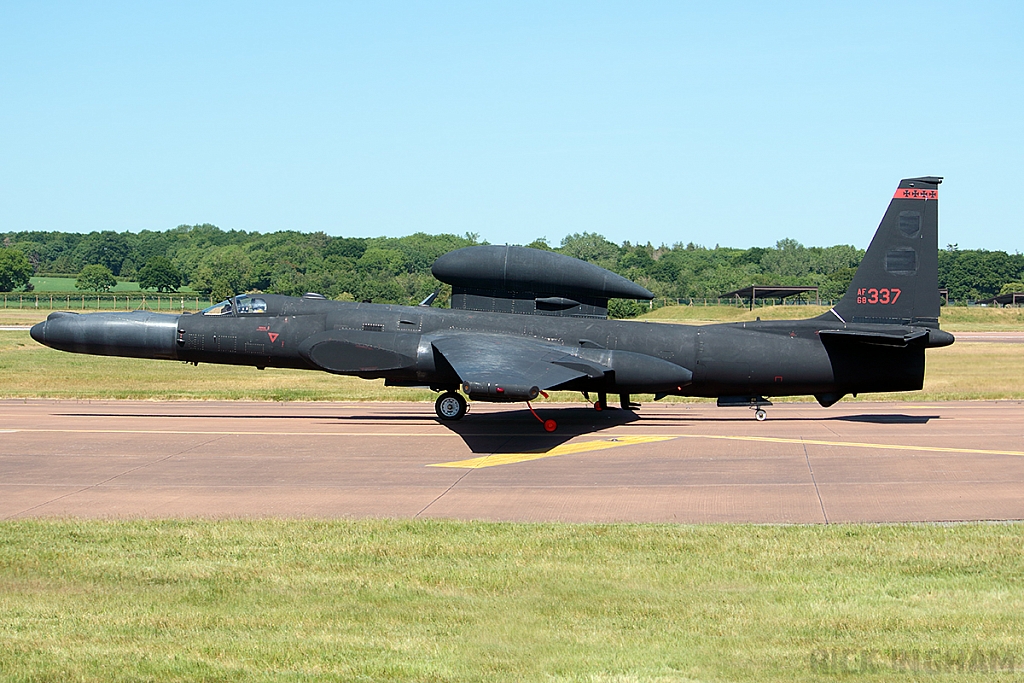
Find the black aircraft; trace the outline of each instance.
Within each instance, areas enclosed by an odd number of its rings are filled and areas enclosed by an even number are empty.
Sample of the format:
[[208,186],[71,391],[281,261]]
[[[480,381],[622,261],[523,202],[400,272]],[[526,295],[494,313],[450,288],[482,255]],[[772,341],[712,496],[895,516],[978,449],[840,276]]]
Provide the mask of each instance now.
[[[467,412],[466,396],[475,401],[528,402],[549,390],[571,390],[596,394],[595,409],[607,409],[607,394],[619,394],[622,409],[632,410],[631,393],[716,397],[720,406],[750,406],[762,421],[771,396],[811,395],[828,408],[847,394],[917,390],[923,386],[925,349],[953,344],[954,336],[939,329],[940,302],[937,283],[938,177],[902,179],[845,297],[827,313],[808,320],[748,322],[695,326],[607,320],[608,298],[650,299],[654,296],[644,288],[602,268],[560,254],[514,246],[473,246],[445,254],[433,264],[433,275],[453,288],[450,310],[431,307],[432,296],[417,307],[333,301],[314,293],[298,298],[267,294],[242,294],[195,314],[172,315],[144,311],[82,314],[56,312],[30,330],[34,340],[68,352],[253,366],[309,369],[384,381],[389,386],[428,387],[441,393],[434,406],[441,421],[460,420]],[[556,428],[555,421],[538,418],[549,432]]]

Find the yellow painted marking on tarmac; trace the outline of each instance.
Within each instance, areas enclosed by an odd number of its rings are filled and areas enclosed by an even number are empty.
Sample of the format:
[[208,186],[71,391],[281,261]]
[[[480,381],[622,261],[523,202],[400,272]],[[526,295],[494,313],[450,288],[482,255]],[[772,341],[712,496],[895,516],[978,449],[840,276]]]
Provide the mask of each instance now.
[[511,464],[565,455],[602,450],[624,446],[672,440],[676,436],[622,436],[605,439],[562,444],[546,451],[538,451],[515,453],[505,453],[495,454],[464,460],[427,465],[429,467],[438,467],[474,469]]
[[815,440],[809,439],[751,436],[714,435],[682,434],[678,438],[724,440],[790,444],[832,446],[839,447],[900,450],[927,452],[975,454],[1008,455],[1024,457],[1024,452],[1008,450],[995,450],[898,444],[886,444],[855,442]]

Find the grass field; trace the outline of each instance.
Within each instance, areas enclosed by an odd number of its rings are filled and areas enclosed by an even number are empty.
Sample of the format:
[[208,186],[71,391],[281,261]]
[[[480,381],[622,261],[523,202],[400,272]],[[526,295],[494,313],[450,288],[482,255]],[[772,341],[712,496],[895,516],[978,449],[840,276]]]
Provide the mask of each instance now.
[[834,673],[853,669],[837,680],[1016,680],[1013,673],[991,673],[990,668],[1024,669],[1024,526],[1014,524],[792,527],[608,525],[534,525],[424,521],[61,521],[0,522],[0,675],[4,680],[159,681],[339,680],[350,681],[835,681]]
[[[32,277],[30,281],[35,291],[40,292],[65,292],[74,293],[78,291],[75,286],[76,277],[72,276],[66,277],[60,277],[48,276],[46,277]],[[116,286],[110,291],[121,292],[141,291],[137,282],[123,281],[118,281]]]
[[[383,387],[382,381],[371,381],[310,371],[273,369],[261,371],[248,367],[202,364],[197,367],[178,362],[94,356],[63,353],[35,343],[26,331],[0,331],[0,398],[193,399],[228,400],[299,400],[322,401],[367,400],[433,400],[435,394],[426,390]],[[862,394],[857,400],[911,400],[1024,399],[1024,367],[1021,344],[960,343],[928,352],[924,390],[897,394]],[[553,392],[551,401],[582,402],[579,393]],[[694,399],[669,397],[666,401],[689,401]],[[650,401],[650,396],[639,396],[641,401]]]

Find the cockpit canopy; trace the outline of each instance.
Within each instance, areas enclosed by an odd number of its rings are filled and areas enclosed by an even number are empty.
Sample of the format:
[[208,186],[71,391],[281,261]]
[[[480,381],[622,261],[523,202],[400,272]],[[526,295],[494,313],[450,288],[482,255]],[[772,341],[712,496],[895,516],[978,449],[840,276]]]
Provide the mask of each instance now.
[[265,299],[259,296],[247,295],[238,295],[207,308],[202,311],[203,315],[211,316],[265,314],[267,311],[267,304]]

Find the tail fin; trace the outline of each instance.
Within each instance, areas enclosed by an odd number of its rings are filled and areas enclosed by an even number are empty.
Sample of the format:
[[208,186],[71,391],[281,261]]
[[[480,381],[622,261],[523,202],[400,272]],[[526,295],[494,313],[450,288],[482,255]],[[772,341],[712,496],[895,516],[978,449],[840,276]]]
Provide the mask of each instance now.
[[902,180],[843,299],[826,316],[835,316],[847,323],[878,323],[937,327],[940,308],[937,267],[938,253],[938,187],[943,178],[930,176]]

